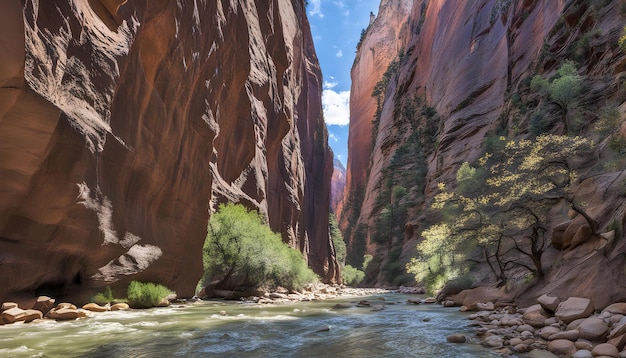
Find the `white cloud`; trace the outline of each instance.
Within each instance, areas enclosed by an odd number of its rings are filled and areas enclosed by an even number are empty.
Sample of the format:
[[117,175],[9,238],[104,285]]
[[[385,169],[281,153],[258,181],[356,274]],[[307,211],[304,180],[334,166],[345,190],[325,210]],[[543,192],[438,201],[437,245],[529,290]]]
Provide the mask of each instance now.
[[349,124],[349,112],[350,91],[344,91],[336,92],[331,89],[324,89],[322,96],[322,102],[325,121],[327,125],[338,125],[343,126]]
[[331,81],[324,81],[323,85],[324,89],[331,89],[337,86],[339,84],[335,81],[332,81],[332,77],[331,76]]
[[324,15],[321,10],[321,0],[310,0],[310,4],[309,2],[310,8],[309,14],[310,16],[314,16],[316,15],[323,19]]
[[331,139],[335,142],[338,142],[339,139],[334,133],[330,132],[329,133],[329,139]]
[[345,5],[343,1],[334,1],[334,3],[337,7],[341,9],[345,8],[346,5]]
[[344,55],[343,54],[342,50],[339,50],[336,54],[337,57],[340,58]]

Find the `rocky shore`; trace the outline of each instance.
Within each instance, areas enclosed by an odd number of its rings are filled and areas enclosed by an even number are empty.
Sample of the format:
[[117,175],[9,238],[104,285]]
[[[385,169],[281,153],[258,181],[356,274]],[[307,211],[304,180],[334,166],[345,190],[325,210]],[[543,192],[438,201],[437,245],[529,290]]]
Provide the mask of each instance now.
[[[56,299],[46,296],[41,296],[35,301],[21,303],[11,302],[4,302],[0,309],[0,325],[19,323],[29,323],[41,320],[50,320],[63,321],[80,319],[89,317],[94,314],[112,311],[127,310],[132,308],[126,303],[115,303],[103,305],[91,302],[79,307],[69,302],[56,303]],[[311,284],[301,291],[290,291],[280,288],[270,292],[255,291],[259,295],[244,295],[230,291],[216,291],[212,293],[214,298],[218,297],[238,300],[242,302],[260,304],[281,304],[293,302],[325,300],[344,297],[360,297],[393,292],[419,294],[425,293],[423,288],[401,287],[396,290],[373,288],[355,288],[342,285]],[[172,304],[192,304],[202,301],[198,298],[184,300],[174,299],[163,304],[165,306]]]
[[[498,308],[491,302],[477,304],[478,312],[470,314],[471,325],[476,326],[476,333],[483,345],[495,349],[504,356],[533,352],[542,352],[542,357],[557,357],[586,358],[599,357],[626,358],[626,303],[616,303],[597,311],[590,299],[579,297],[570,297],[562,301],[555,297],[543,295],[537,299],[537,304],[523,309],[507,306]],[[457,334],[446,337],[450,343],[465,343],[468,339],[462,335]]]

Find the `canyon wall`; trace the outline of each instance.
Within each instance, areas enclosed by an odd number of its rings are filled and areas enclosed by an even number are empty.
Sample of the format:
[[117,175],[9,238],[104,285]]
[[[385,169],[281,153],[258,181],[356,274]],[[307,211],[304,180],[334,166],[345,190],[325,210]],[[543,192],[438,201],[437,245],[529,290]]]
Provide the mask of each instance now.
[[235,201],[260,211],[274,230],[282,233],[284,241],[303,252],[313,270],[329,283],[338,279],[338,269],[328,231],[330,180],[333,169],[321,107],[321,76],[302,0],[250,1],[89,0],[9,0],[2,3],[0,82],[0,298],[22,294],[85,295],[108,285],[121,292],[131,280],[163,283],[183,297],[191,297],[202,272],[201,252],[210,213],[220,202]]
[[[546,132],[558,134],[568,132],[562,122],[563,115],[556,106],[548,106],[539,114],[539,99],[529,90],[531,77],[540,75],[550,78],[565,60],[574,60],[585,88],[576,108],[581,133],[590,133],[601,107],[609,105],[618,108],[624,121],[623,73],[626,69],[626,57],[617,45],[624,23],[626,10],[621,1],[545,0],[482,0],[469,2],[412,0],[408,20],[399,15],[385,19],[382,10],[400,2],[382,0],[380,15],[365,34],[352,69],[350,140],[346,195],[340,222],[346,233],[349,250],[356,251],[351,263],[359,266],[361,254],[373,254],[374,258],[366,279],[379,285],[410,282],[410,276],[403,277],[403,266],[414,253],[422,230],[432,223],[429,208],[440,182],[454,186],[456,171],[464,161],[473,162],[486,151],[488,139],[504,136],[510,139],[528,138],[539,115]],[[600,150],[600,159],[581,168],[588,176],[581,185],[594,187],[589,191],[583,191],[580,198],[605,229],[612,221],[623,223],[625,202],[616,183],[623,181],[622,167],[608,168],[600,173],[589,171],[606,161],[607,152]],[[375,235],[385,208],[402,207],[404,215],[399,232],[386,242],[377,241]],[[398,34],[389,41],[380,41],[379,33]],[[570,220],[566,217],[554,219],[555,223]],[[387,53],[385,57],[372,58],[376,53]],[[608,145],[600,138],[600,149]],[[384,86],[376,92],[377,84]]]

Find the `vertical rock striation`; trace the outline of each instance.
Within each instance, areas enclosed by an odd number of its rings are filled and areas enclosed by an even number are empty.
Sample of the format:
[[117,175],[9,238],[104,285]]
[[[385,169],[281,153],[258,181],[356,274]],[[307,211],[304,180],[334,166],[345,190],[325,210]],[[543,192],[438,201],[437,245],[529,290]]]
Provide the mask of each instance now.
[[[576,60],[586,89],[580,99],[579,117],[584,131],[590,131],[601,106],[624,103],[621,86],[626,60],[616,43],[625,22],[621,1],[546,0],[529,1],[483,0],[469,2],[417,0],[407,2],[382,0],[380,14],[363,39],[352,69],[351,117],[346,197],[340,219],[341,226],[352,248],[375,255],[372,282],[391,283],[382,273],[385,264],[399,260],[404,263],[413,253],[421,231],[431,220],[428,209],[440,182],[454,184],[456,170],[465,161],[473,162],[486,151],[486,138],[503,135],[511,139],[529,136],[535,119],[541,115],[550,133],[563,133],[562,114],[554,105],[539,113],[539,99],[529,91],[530,79],[535,75],[551,76],[565,59]],[[604,226],[613,220],[624,222],[624,200],[616,197],[612,200],[599,200],[599,192],[605,198],[612,195],[616,185],[603,186],[608,182],[615,183],[624,173],[610,171],[584,182],[585,186],[598,186],[595,196],[584,197],[590,211],[600,217]],[[400,204],[409,206],[402,233],[383,245],[374,241],[384,204],[396,199],[391,195],[393,186],[406,186],[409,195]],[[371,95],[373,88],[385,77],[387,82],[379,95],[380,107]],[[393,16],[385,15],[384,9],[396,9]],[[520,98],[529,104],[526,109],[519,105]],[[386,41],[382,41],[383,34],[389,34]],[[411,9],[401,12],[408,4]],[[372,127],[373,117],[378,122]]]
[[10,294],[49,292],[61,295],[85,295],[107,284],[122,290],[131,279],[165,284],[184,297],[191,296],[202,272],[201,253],[210,212],[220,201],[237,201],[262,212],[273,229],[282,233],[285,241],[302,251],[313,269],[329,282],[339,276],[327,224],[333,161],[321,112],[321,76],[302,2],[285,0],[266,1],[72,0],[11,0],[3,2],[0,25],[5,35],[0,41],[3,51],[0,72],[0,299]]

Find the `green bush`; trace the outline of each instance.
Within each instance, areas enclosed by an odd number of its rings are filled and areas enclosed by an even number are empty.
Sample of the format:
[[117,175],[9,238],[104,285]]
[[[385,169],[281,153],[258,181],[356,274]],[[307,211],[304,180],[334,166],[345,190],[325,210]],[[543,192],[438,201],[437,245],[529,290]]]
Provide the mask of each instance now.
[[104,292],[98,293],[91,298],[91,301],[100,305],[103,305],[114,301],[115,300],[111,289],[108,285],[106,288],[105,286]]
[[173,294],[168,288],[162,285],[148,282],[144,283],[136,281],[133,281],[128,285],[127,296],[130,306],[134,308],[149,308],[158,306],[164,302],[167,297]]
[[317,279],[315,275],[308,267],[301,253],[282,242],[281,237],[264,224],[259,212],[247,210],[244,205],[229,203],[220,205],[219,210],[211,216],[208,228],[208,233],[203,250],[204,275],[202,281],[203,287],[213,282],[219,288],[232,290],[257,288],[261,286],[272,287],[280,286],[290,289],[296,290]]
[[355,286],[361,283],[364,277],[364,272],[347,264],[342,271],[342,280],[344,284],[351,286]]

